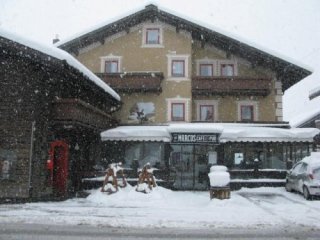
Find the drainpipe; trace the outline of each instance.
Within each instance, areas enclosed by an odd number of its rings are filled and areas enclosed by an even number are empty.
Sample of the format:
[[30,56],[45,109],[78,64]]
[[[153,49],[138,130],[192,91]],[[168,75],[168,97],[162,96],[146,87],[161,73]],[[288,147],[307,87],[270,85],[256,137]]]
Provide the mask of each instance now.
[[29,189],[29,198],[32,198],[32,168],[33,164],[32,163],[33,159],[33,155],[34,139],[35,122],[35,121],[32,122],[31,137],[30,147],[29,162],[29,177],[28,181]]

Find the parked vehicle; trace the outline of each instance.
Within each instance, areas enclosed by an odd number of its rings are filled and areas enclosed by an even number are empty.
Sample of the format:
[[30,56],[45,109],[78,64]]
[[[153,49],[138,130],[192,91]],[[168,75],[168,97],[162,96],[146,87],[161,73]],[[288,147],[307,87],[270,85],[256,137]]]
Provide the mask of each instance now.
[[295,191],[302,193],[305,199],[310,200],[317,196],[320,197],[320,153],[312,153],[311,156],[305,158],[294,165],[292,169],[288,173],[286,179],[286,183],[285,187],[288,192]]

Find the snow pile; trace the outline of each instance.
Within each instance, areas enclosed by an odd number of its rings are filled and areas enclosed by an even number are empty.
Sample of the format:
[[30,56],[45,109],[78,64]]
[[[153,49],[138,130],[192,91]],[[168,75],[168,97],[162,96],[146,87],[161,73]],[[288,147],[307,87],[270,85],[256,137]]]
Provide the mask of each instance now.
[[61,202],[42,202],[22,204],[0,204],[0,223],[27,223],[41,224],[45,223],[65,225],[90,225],[103,227],[174,228],[192,228],[201,229],[225,227],[230,228],[260,228],[276,226],[285,229],[297,226],[307,226],[320,230],[320,222],[315,219],[319,219],[320,201],[305,201],[302,195],[286,192],[284,188],[266,188],[244,189],[232,192],[232,198],[224,200],[214,199],[210,200],[209,192],[173,191],[160,187],[156,187],[148,194],[136,192],[134,187],[129,185],[125,188],[120,188],[118,192],[110,195],[100,192],[100,189],[92,190],[90,195],[86,198],[76,198]]
[[213,187],[222,187],[227,186],[230,182],[230,175],[227,171],[227,167],[220,165],[215,165],[217,166],[212,166],[210,169],[210,173],[208,174],[210,182],[210,186]]

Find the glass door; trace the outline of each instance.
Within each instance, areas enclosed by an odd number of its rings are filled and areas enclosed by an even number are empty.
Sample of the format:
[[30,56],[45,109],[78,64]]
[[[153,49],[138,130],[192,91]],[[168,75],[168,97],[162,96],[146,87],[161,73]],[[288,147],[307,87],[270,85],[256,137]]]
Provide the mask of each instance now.
[[193,146],[191,145],[171,145],[171,146],[173,150],[171,153],[171,165],[176,173],[176,178],[174,183],[173,186],[175,189],[184,190],[189,190],[193,189],[194,185],[194,171],[193,150]]

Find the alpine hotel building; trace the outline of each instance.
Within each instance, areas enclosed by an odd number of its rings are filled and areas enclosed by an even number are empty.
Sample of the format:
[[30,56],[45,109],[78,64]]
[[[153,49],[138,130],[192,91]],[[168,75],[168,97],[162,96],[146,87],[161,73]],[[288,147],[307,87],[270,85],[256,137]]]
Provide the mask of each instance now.
[[118,119],[118,127],[101,133],[104,144],[104,156],[100,164],[105,166],[109,163],[121,161],[128,169],[134,169],[148,162],[159,170],[156,173],[158,180],[176,189],[206,189],[208,185],[207,177],[209,166],[213,164],[222,164],[227,166],[230,171],[233,185],[238,186],[253,184],[283,184],[286,169],[313,151],[313,137],[318,131],[314,129],[291,129],[288,123],[283,121],[282,110],[282,97],[284,91],[299,81],[311,74],[309,70],[265,51],[218,32],[152,5],[148,5],[143,9],[118,20],[89,30],[84,34],[65,41],[58,42],[56,46],[70,53],[111,87],[121,96],[122,108],[113,115]]

